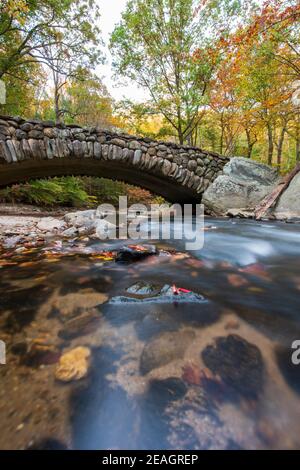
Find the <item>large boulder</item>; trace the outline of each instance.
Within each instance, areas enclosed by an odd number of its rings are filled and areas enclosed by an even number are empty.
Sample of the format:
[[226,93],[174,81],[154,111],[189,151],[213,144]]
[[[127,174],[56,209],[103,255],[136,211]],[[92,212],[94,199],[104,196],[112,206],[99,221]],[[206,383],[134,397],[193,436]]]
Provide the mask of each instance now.
[[290,183],[288,187],[280,197],[275,207],[273,214],[277,219],[287,219],[300,218],[300,171],[293,179]]
[[223,174],[216,178],[203,195],[202,201],[207,211],[215,215],[225,215],[229,209],[253,209],[266,195],[270,193],[280,180],[277,171],[268,166],[247,158],[239,157],[234,157],[223,167]]

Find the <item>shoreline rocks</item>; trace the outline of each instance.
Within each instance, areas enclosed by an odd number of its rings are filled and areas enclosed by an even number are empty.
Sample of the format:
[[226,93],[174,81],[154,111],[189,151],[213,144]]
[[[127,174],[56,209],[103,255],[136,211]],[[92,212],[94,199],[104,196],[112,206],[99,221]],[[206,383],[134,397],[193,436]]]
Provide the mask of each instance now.
[[[202,202],[205,206],[206,212],[214,216],[226,216],[234,218],[256,219],[254,211],[260,202],[273,191],[282,180],[276,170],[266,165],[253,160],[241,157],[234,157],[224,166],[222,175],[218,176],[203,194]],[[267,220],[277,220],[291,222],[300,222],[300,208],[299,204],[300,194],[300,171],[294,177],[287,188],[279,198],[275,205],[269,209],[264,217]]]

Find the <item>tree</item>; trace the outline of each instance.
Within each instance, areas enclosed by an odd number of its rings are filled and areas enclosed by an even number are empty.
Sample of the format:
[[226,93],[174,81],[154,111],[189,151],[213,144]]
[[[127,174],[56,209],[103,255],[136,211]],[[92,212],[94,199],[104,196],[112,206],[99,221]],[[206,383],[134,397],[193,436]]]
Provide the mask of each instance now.
[[250,15],[251,21],[246,27],[240,29],[237,33],[230,38],[232,44],[235,44],[238,48],[241,43],[253,44],[257,43],[261,44],[266,43],[273,44],[269,49],[269,53],[277,62],[281,67],[282,72],[299,79],[300,75],[300,48],[299,44],[300,26],[300,5],[298,0],[265,0],[261,8],[256,9],[254,15]]
[[145,136],[154,139],[165,139],[167,140],[174,139],[175,132],[173,126],[172,128],[168,122],[167,123],[161,114],[157,114],[154,110],[151,102],[137,103],[128,99],[124,99],[116,103],[114,107],[114,111],[119,120],[119,126],[127,132],[130,132],[135,134]]
[[[162,114],[167,122],[174,130],[180,143],[188,141],[200,118],[199,113],[200,106],[205,103],[208,86],[217,58],[204,47],[204,35],[193,15],[195,3],[193,0],[130,0],[120,22],[113,32],[110,45],[114,56],[114,65],[116,73],[135,81],[138,85],[147,89],[153,102],[153,113]],[[198,48],[198,61],[193,55]]]
[[85,69],[78,71],[80,74],[80,80],[77,76],[68,82],[62,99],[62,103],[66,122],[75,122],[85,126],[98,126],[104,128],[108,128],[116,124],[113,114],[113,106],[112,99],[102,81],[94,74]]
[[[295,34],[297,27],[294,21],[297,16],[297,9],[294,0],[274,2],[269,0],[262,5],[255,6],[255,2],[244,0],[237,2],[233,0],[220,0],[215,8],[215,1],[202,2],[203,10],[201,16],[202,21],[211,11],[210,26],[220,17],[220,25],[224,22],[224,27],[217,28],[220,36],[216,37],[215,48],[219,49],[222,59],[216,72],[210,88],[210,106],[213,108],[220,126],[220,152],[231,153],[228,149],[235,149],[242,137],[241,132],[245,135],[247,146],[247,157],[252,155],[254,146],[262,135],[260,130],[265,129],[267,146],[267,163],[272,164],[275,150],[277,150],[277,166],[281,167],[284,142],[295,114],[290,100],[294,90],[293,85],[295,66],[292,73],[291,63],[296,65],[295,57],[287,62],[278,59],[284,54],[286,58],[290,55],[287,48],[288,38],[290,44],[294,43],[293,55],[300,43]],[[249,13],[248,18],[241,16],[240,11],[241,6],[249,6],[251,3],[254,8]],[[229,11],[237,12],[234,21],[230,23],[228,16]]]
[[33,64],[28,64],[19,70],[19,78],[15,78],[14,76],[7,75],[3,80],[5,84],[6,92],[6,97],[5,104],[0,104],[0,114],[18,115],[31,118],[35,113],[37,102],[37,90],[40,90],[46,82],[47,78],[44,70],[38,64],[32,63]]
[[[69,58],[80,52],[81,56],[92,55],[92,46],[94,58],[98,55],[97,45],[99,30],[95,23],[99,15],[97,6],[92,7],[90,0],[43,0],[38,2],[34,0],[2,0],[0,7],[0,78],[7,76],[25,80],[20,72],[28,65],[39,62],[46,65],[60,73],[60,68],[57,63],[57,53],[62,53]],[[47,52],[51,49],[57,49],[56,53],[51,55]]]

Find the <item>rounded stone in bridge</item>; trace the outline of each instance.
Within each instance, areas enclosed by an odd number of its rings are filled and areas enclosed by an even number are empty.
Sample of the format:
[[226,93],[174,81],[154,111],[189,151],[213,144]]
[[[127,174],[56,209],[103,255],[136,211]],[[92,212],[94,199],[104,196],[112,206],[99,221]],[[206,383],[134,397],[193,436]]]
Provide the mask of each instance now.
[[97,176],[121,181],[142,187],[171,201],[180,203],[200,201],[203,193],[206,189],[222,171],[223,167],[227,162],[228,158],[212,152],[208,152],[195,147],[183,146],[168,142],[161,142],[97,128],[83,128],[77,125],[57,125],[51,121],[27,120],[18,117],[0,116],[0,187],[32,179],[57,176],[78,175]]

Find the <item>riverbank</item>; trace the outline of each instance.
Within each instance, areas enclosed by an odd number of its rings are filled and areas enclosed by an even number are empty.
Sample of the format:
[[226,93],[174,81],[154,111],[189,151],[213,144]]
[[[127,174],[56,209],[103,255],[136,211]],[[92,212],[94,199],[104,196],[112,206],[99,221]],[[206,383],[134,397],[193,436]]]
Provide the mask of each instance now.
[[[23,245],[28,243],[32,243],[41,245],[54,237],[60,239],[68,239],[81,238],[98,239],[99,235],[107,230],[117,228],[113,224],[106,222],[96,215],[96,209],[82,210],[78,210],[75,208],[63,207],[47,208],[21,204],[0,204],[0,244],[5,249],[13,248],[17,245]],[[220,217],[223,219],[254,219],[253,212],[240,209],[233,209],[228,211],[226,216]],[[300,218],[291,218],[283,221],[287,223],[300,223]],[[270,216],[263,219],[265,222],[275,220],[271,213]],[[206,215],[206,219],[210,219],[211,215]]]
[[18,244],[35,243],[37,242],[42,243],[45,239],[59,234],[64,223],[63,220],[64,211],[60,209],[53,211],[45,210],[42,208],[32,206],[18,205],[6,205],[0,205],[0,244],[6,249],[14,248]]

